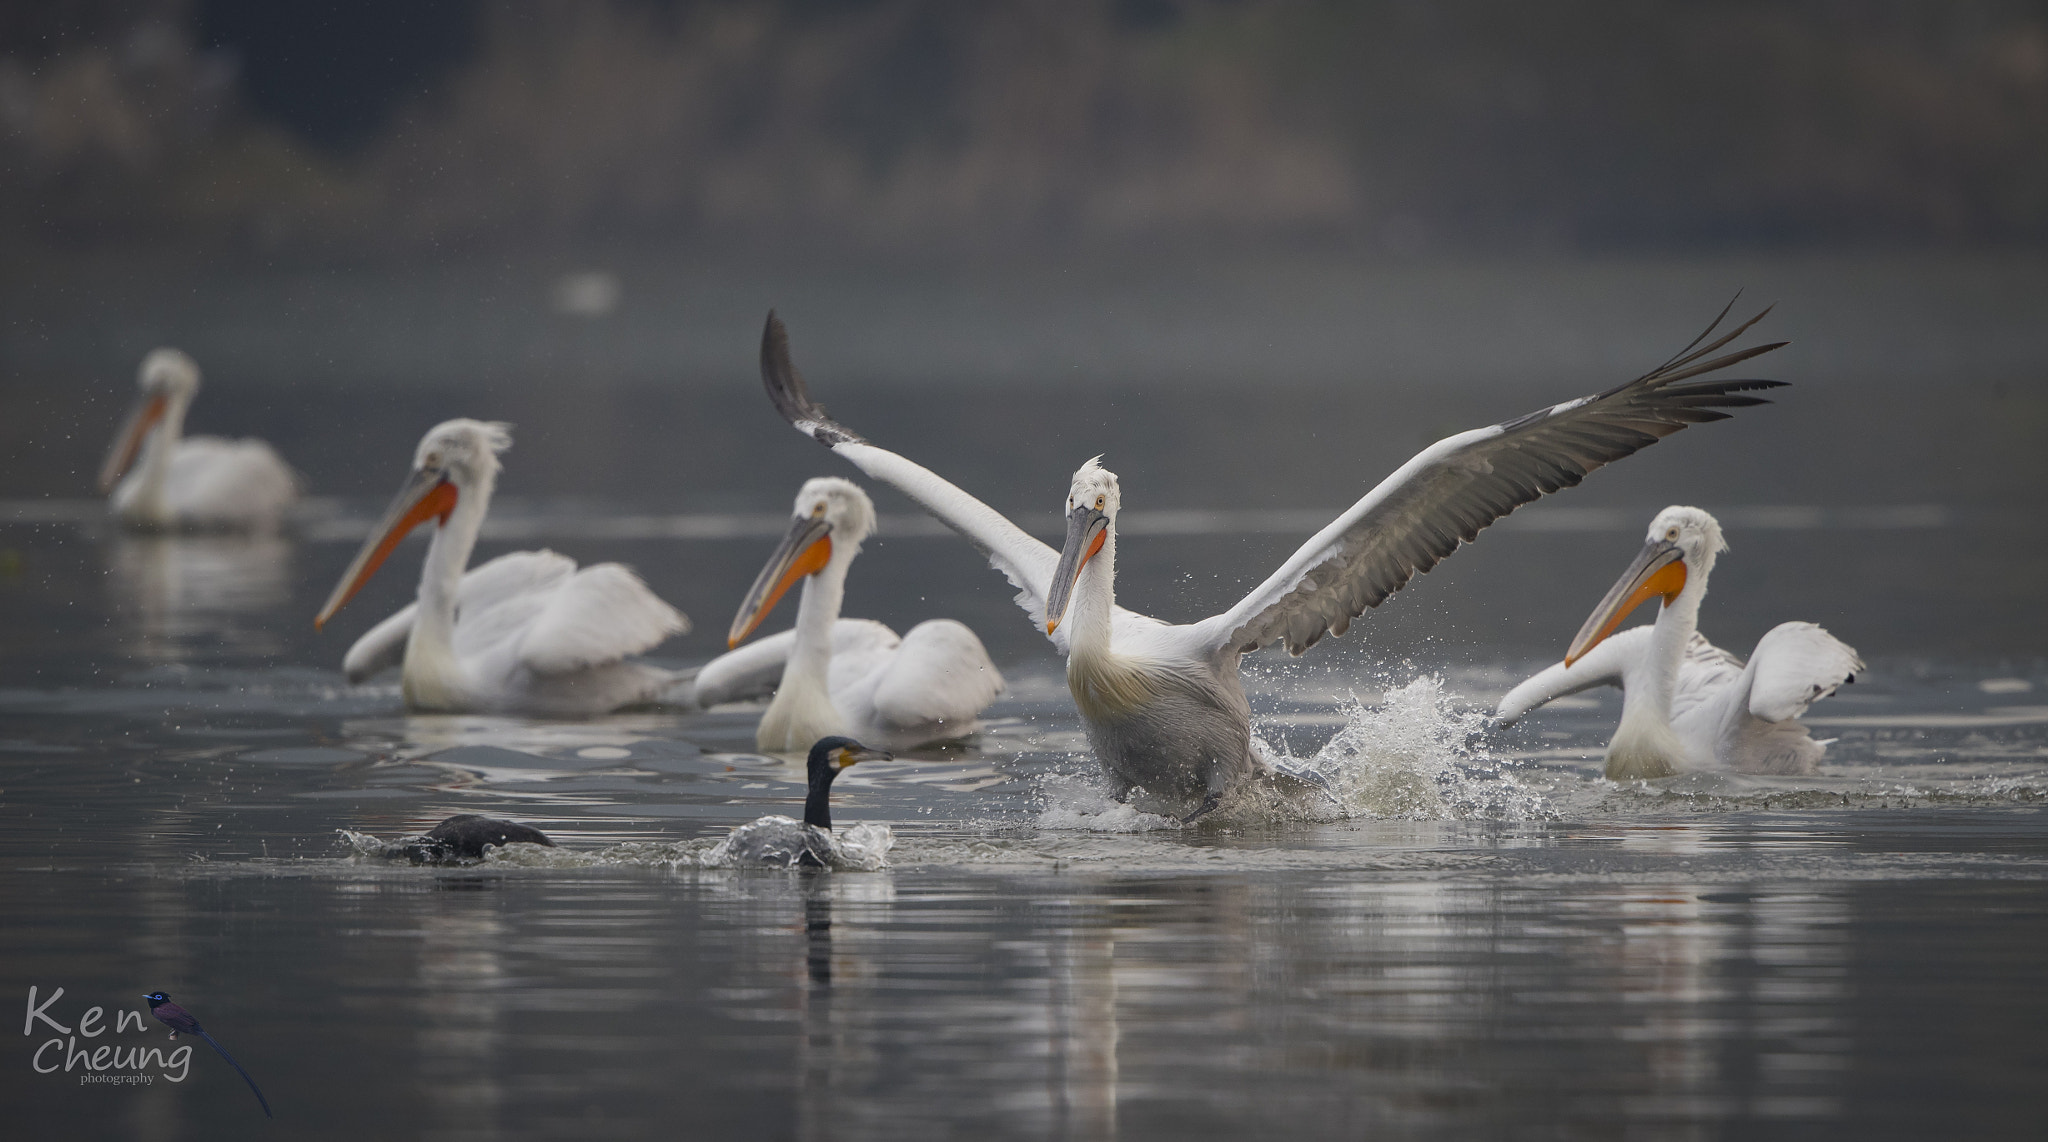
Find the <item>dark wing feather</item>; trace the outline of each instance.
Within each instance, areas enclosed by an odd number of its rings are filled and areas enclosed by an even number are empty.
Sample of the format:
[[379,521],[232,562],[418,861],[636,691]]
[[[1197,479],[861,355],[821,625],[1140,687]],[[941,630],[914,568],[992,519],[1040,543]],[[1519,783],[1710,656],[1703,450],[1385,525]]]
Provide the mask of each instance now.
[[1280,639],[1297,655],[1328,634],[1344,634],[1351,620],[1384,600],[1498,519],[1543,495],[1576,485],[1590,472],[1695,423],[1726,419],[1731,409],[1769,403],[1751,392],[1782,386],[1784,382],[1755,379],[1695,380],[1782,347],[1783,341],[1713,356],[1767,314],[1769,309],[1708,343],[1707,339],[1726,317],[1726,309],[1707,331],[1658,369],[1613,389],[1440,441],[1416,456],[1295,553],[1284,566],[1230,611],[1197,625],[1209,650],[1247,652]]

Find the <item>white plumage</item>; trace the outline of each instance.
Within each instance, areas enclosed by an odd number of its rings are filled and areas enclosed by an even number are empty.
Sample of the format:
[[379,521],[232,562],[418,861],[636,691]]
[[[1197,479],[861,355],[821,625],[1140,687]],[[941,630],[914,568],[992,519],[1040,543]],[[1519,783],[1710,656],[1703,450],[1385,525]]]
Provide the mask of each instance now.
[[584,715],[665,699],[683,681],[677,674],[627,659],[689,629],[687,619],[651,592],[633,572],[615,563],[578,569],[573,560],[550,551],[509,553],[464,573],[500,470],[497,454],[511,443],[506,425],[454,419],[430,430],[419,447],[413,474],[342,579],[315,623],[324,624],[367,580],[411,527],[435,520],[417,600],[359,637],[343,660],[350,681],[360,681],[390,666],[402,666],[402,686],[409,709]]
[[1117,799],[1140,787],[1193,818],[1248,778],[1275,773],[1250,744],[1250,710],[1238,674],[1239,657],[1278,640],[1298,654],[1327,634],[1342,634],[1353,620],[1517,506],[1578,482],[1590,471],[1694,423],[1727,418],[1722,409],[1766,403],[1746,392],[1780,384],[1761,380],[1693,380],[1777,347],[1766,345],[1711,357],[1763,315],[1702,346],[1721,319],[1675,357],[1643,377],[1603,392],[1443,440],[1414,457],[1300,549],[1230,611],[1190,625],[1172,625],[1116,606],[1113,586],[1120,490],[1117,478],[1092,459],[1075,473],[1063,511],[1069,524],[1065,551],[1055,551],[964,491],[904,457],[870,444],[817,407],[789,357],[786,332],[772,313],[762,343],[762,372],[769,396],[790,423],[873,477],[902,491],[981,550],[1018,590],[1017,602],[1067,659],[1069,688]]
[[[1712,568],[1724,546],[1718,522],[1701,509],[1673,506],[1656,516],[1643,552],[1589,618],[1565,660],[1520,683],[1502,699],[1495,714],[1504,726],[1556,698],[1606,684],[1624,689],[1624,714],[1607,752],[1606,775],[1612,779],[1661,777],[1684,771],[1720,770],[1759,774],[1801,775],[1814,773],[1825,749],[1797,719],[1812,703],[1831,694],[1864,667],[1856,652],[1813,622],[1786,622],[1765,633],[1746,662],[1710,644],[1697,630],[1698,614]],[[1665,599],[1653,624],[1606,636],[1636,605],[1660,596]]]
[[297,477],[269,445],[259,440],[182,436],[185,416],[201,382],[199,369],[189,356],[175,349],[158,349],[146,356],[138,372],[140,395],[109,450],[98,479],[101,492],[108,493],[111,512],[125,525],[140,530],[274,531],[299,494]]
[[857,485],[837,477],[808,480],[796,498],[791,531],[769,560],[736,615],[728,642],[737,647],[758,625],[788,588],[802,582],[796,626],[784,635],[732,651],[701,668],[696,683],[697,699],[705,705],[757,696],[773,687],[772,699],[757,728],[757,747],[766,752],[801,753],[822,737],[840,735],[900,748],[964,737],[979,729],[978,716],[1005,686],[977,636],[963,624],[949,619],[926,620],[900,638],[881,622],[839,619],[847,573],[876,520],[871,500]]

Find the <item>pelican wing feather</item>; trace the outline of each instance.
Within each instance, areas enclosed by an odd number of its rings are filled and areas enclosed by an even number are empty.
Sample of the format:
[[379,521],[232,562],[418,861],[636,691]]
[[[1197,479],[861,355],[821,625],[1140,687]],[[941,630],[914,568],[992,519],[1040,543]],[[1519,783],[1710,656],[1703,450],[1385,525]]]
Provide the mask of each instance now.
[[[898,454],[876,446],[833,419],[811,397],[803,377],[791,361],[786,330],[779,316],[769,313],[761,347],[761,377],[770,399],[793,427],[817,440],[870,476],[897,489],[981,551],[1018,591],[1016,602],[1043,630],[1046,599],[1060,553],[1032,536],[991,507],[936,474]],[[1065,652],[1065,634],[1055,634],[1052,641]]]
[[1246,653],[1279,640],[1298,655],[1327,635],[1342,635],[1354,618],[1378,604],[1500,518],[1543,495],[1576,485],[1588,473],[1694,423],[1726,419],[1730,409],[1770,403],[1749,393],[1785,383],[1758,379],[1695,380],[1783,346],[1780,342],[1714,355],[1762,318],[1768,309],[1708,343],[1727,313],[1726,308],[1706,332],[1661,367],[1615,388],[1444,439],[1415,456],[1299,549],[1282,567],[1229,611],[1196,625],[1192,634],[1211,653]]
[[1748,696],[1748,712],[1767,721],[1780,722],[1800,716],[1812,703],[1830,695],[1865,668],[1857,652],[1814,623],[1796,621],[1781,624],[1765,634],[1752,654],[1750,666],[1753,673]]
[[[463,576],[457,594],[458,613],[475,613],[494,608],[514,597],[551,587],[576,572],[575,561],[550,550],[511,552],[469,569]],[[414,601],[373,627],[353,644],[344,659],[343,669],[350,682],[355,683],[401,664],[419,605]]]

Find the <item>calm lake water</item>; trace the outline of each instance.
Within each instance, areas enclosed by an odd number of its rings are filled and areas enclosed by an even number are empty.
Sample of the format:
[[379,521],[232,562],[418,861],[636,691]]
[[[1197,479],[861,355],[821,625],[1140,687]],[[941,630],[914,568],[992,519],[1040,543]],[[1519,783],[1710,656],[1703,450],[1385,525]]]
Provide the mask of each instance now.
[[[76,1138],[1768,1137],[2037,1137],[2048,1099],[2048,615],[2043,431],[2048,419],[2038,266],[1881,263],[1439,271],[1390,318],[1393,275],[1289,274],[1156,291],[1103,271],[1072,296],[979,280],[807,294],[816,325],[791,310],[798,359],[834,412],[1050,533],[1068,470],[1103,450],[1126,490],[1120,601],[1183,620],[1226,606],[1353,497],[1430,438],[1623,380],[1687,340],[1738,283],[1781,303],[1767,328],[1801,342],[1754,371],[1795,381],[1774,406],[1685,432],[1500,525],[1333,642],[1249,668],[1260,736],[1337,774],[1343,808],[1254,802],[1190,828],[1111,803],[1099,789],[1056,659],[972,552],[882,493],[883,530],[854,567],[847,608],[897,625],[949,614],[976,627],[1011,683],[974,742],[851,770],[837,785],[835,817],[894,828],[889,867],[876,873],[780,874],[703,866],[728,828],[801,801],[801,766],[753,754],[749,713],[630,713],[584,722],[406,715],[392,677],[351,689],[337,671],[347,642],[411,595],[421,544],[409,544],[324,635],[309,622],[430,423],[460,413],[520,422],[482,558],[526,546],[630,563],[698,625],[652,657],[678,667],[709,658],[803,477],[849,470],[775,421],[750,372],[766,287],[720,309],[655,276],[605,328],[463,315],[527,304],[495,278],[403,282],[384,303],[348,275],[201,289],[114,320],[106,302],[55,301],[14,282],[0,517],[0,988],[78,1034],[87,1007],[137,1010],[159,988],[191,1008],[264,1086],[276,1123],[201,1042],[182,1083],[87,1085],[33,1015],[0,1064],[10,1136]],[[1815,619],[1860,650],[1872,668],[1807,719],[1834,742],[1819,778],[1604,782],[1599,757],[1620,708],[1611,691],[1557,704],[1506,732],[1479,716],[1510,684],[1554,658],[1637,548],[1651,514],[1676,501],[1716,511],[1733,546],[1716,571],[1703,628],[1737,653],[1782,619]],[[191,425],[272,438],[321,494],[285,539],[125,539],[82,496],[141,349],[183,327],[211,372]],[[364,857],[337,830],[397,837],[460,811],[516,817],[562,845],[463,868],[417,868]],[[306,374],[261,376],[334,298],[341,324],[411,328],[420,345],[321,343]],[[1309,349],[1285,290],[1359,313],[1391,343],[1392,376],[1349,326]],[[1525,371],[1499,340],[1406,332],[1399,315],[1532,330]],[[437,330],[527,339],[471,372],[447,361]],[[657,375],[661,300],[688,314],[675,377]],[[109,1015],[94,1044],[174,1046]],[[918,365],[900,383],[878,376],[885,333]],[[1910,353],[1897,327],[1910,311],[1936,315]],[[1101,334],[1036,345],[1033,325]],[[876,317],[863,335],[827,302]],[[1006,347],[977,369],[962,345]]]

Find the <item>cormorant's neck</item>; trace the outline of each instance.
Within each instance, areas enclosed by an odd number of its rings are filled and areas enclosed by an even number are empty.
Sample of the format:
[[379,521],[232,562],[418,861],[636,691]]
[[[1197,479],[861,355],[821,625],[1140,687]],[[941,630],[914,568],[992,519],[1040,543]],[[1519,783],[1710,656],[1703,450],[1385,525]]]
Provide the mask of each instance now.
[[804,823],[828,831],[832,828],[829,800],[830,788],[837,774],[837,769],[826,768],[811,778],[805,805]]

